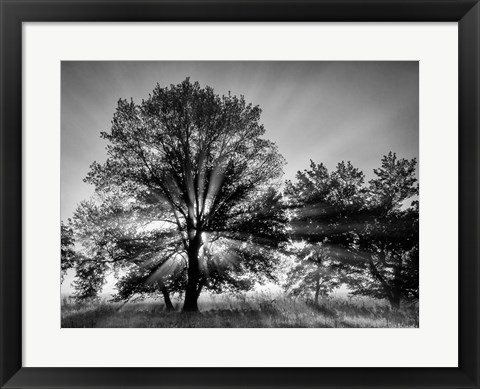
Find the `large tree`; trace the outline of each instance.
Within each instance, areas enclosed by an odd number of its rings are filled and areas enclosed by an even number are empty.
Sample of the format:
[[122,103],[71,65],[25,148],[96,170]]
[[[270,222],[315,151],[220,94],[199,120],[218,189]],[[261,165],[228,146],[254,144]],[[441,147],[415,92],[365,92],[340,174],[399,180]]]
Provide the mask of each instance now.
[[[203,88],[187,79],[181,83],[167,87],[156,86],[151,95],[139,104],[120,99],[112,121],[111,132],[102,132],[102,137],[108,141],[107,151],[108,157],[104,164],[93,163],[85,181],[94,185],[97,193],[106,196],[117,193],[125,206],[131,204],[147,204],[150,211],[149,221],[161,223],[157,230],[168,237],[156,239],[157,244],[171,239],[180,244],[178,253],[185,256],[186,279],[184,311],[198,311],[197,300],[201,290],[209,282],[206,275],[216,268],[221,268],[212,279],[220,284],[232,278],[231,269],[245,269],[257,273],[266,268],[262,261],[270,262],[273,257],[263,253],[268,249],[276,249],[285,239],[285,219],[280,208],[280,201],[270,192],[270,187],[276,185],[281,176],[284,161],[273,143],[263,138],[266,129],[259,123],[261,108],[246,103],[243,96],[217,96],[211,87]],[[216,245],[217,257],[224,260],[230,253],[230,266],[220,265],[221,261],[212,262],[214,256],[207,253],[212,244]],[[262,203],[270,200],[272,209],[265,211],[261,207]],[[255,220],[251,220],[254,210],[260,216]],[[172,232],[176,234],[176,240],[170,236]]]

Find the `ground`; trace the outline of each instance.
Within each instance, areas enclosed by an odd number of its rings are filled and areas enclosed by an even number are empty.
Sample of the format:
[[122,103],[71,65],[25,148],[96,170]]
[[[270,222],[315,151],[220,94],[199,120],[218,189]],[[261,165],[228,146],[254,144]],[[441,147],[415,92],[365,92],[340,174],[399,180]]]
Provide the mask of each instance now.
[[79,304],[66,297],[62,299],[62,328],[93,328],[106,328],[110,327],[131,328],[176,328],[180,327],[199,328],[232,328],[278,328],[282,327],[295,328],[404,328],[419,327],[418,304],[404,305],[399,311],[392,311],[385,301],[366,298],[339,296],[332,296],[322,300],[318,305],[286,296],[275,296],[261,293],[249,296],[201,296],[199,303],[200,312],[192,314],[180,313],[182,300],[174,301],[177,311],[167,313],[162,302],[150,301],[131,303],[111,303],[104,299],[93,302]]

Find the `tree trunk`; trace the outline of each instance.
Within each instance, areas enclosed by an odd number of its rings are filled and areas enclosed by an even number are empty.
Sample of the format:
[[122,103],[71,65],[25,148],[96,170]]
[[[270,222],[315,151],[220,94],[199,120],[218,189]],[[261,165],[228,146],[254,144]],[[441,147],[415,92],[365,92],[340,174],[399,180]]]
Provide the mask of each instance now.
[[403,263],[403,258],[401,255],[397,255],[397,261],[394,273],[394,279],[390,302],[392,309],[396,311],[400,308],[401,298],[402,271]]
[[170,298],[169,293],[166,287],[164,285],[161,289],[162,294],[163,294],[165,306],[167,311],[173,311],[175,310]]
[[400,308],[401,299],[400,294],[393,292],[389,300],[392,310],[396,311],[397,310]]
[[203,288],[203,284],[204,285],[202,281],[200,281],[198,285],[197,294],[197,300]]
[[394,287],[390,286],[388,282],[385,279],[380,273],[373,262],[373,261],[370,257],[369,264],[370,270],[372,275],[379,281],[382,286],[385,293],[385,297],[388,298],[390,305],[393,310],[398,310],[400,306],[400,301],[401,297],[399,288]]
[[201,232],[197,230],[195,236],[190,240],[188,250],[188,269],[187,274],[188,276],[183,309],[183,312],[198,312],[198,307],[197,302],[199,294],[198,291],[198,285],[200,277],[199,266],[199,253],[202,242],[201,239]]
[[319,278],[316,279],[315,290],[315,305],[319,306],[318,305],[319,295],[320,289],[320,285]]

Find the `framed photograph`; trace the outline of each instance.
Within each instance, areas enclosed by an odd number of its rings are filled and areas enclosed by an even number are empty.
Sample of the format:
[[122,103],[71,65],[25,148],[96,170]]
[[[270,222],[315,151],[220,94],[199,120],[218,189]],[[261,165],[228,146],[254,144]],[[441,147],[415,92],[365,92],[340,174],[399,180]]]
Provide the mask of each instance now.
[[479,359],[479,257],[478,248],[480,59],[480,6],[477,1],[286,1],[103,1],[1,1],[1,50],[1,316],[0,388],[68,387],[232,387],[418,388],[423,387],[480,388]]

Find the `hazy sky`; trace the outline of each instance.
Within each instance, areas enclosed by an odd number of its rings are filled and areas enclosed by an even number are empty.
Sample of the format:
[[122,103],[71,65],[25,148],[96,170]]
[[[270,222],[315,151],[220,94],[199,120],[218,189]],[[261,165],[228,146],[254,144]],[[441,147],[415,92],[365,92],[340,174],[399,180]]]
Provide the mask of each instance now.
[[418,62],[335,62],[237,61],[233,62],[213,61],[144,62],[128,61],[63,61],[62,66],[61,99],[61,216],[63,220],[72,216],[77,203],[93,194],[93,187],[82,182],[92,161],[102,162],[106,159],[105,143],[100,137],[100,132],[109,130],[112,117],[119,98],[133,98],[136,103],[147,97],[157,83],[163,86],[179,83],[188,77],[204,86],[209,85],[219,94],[244,94],[246,101],[260,106],[263,111],[261,121],[266,127],[265,137],[275,142],[286,160],[285,179],[292,179],[297,171],[308,167],[310,159],[324,163],[331,171],[341,160],[349,160],[371,178],[373,168],[379,166],[381,157],[391,151],[397,152],[399,157],[418,158],[419,110]]

